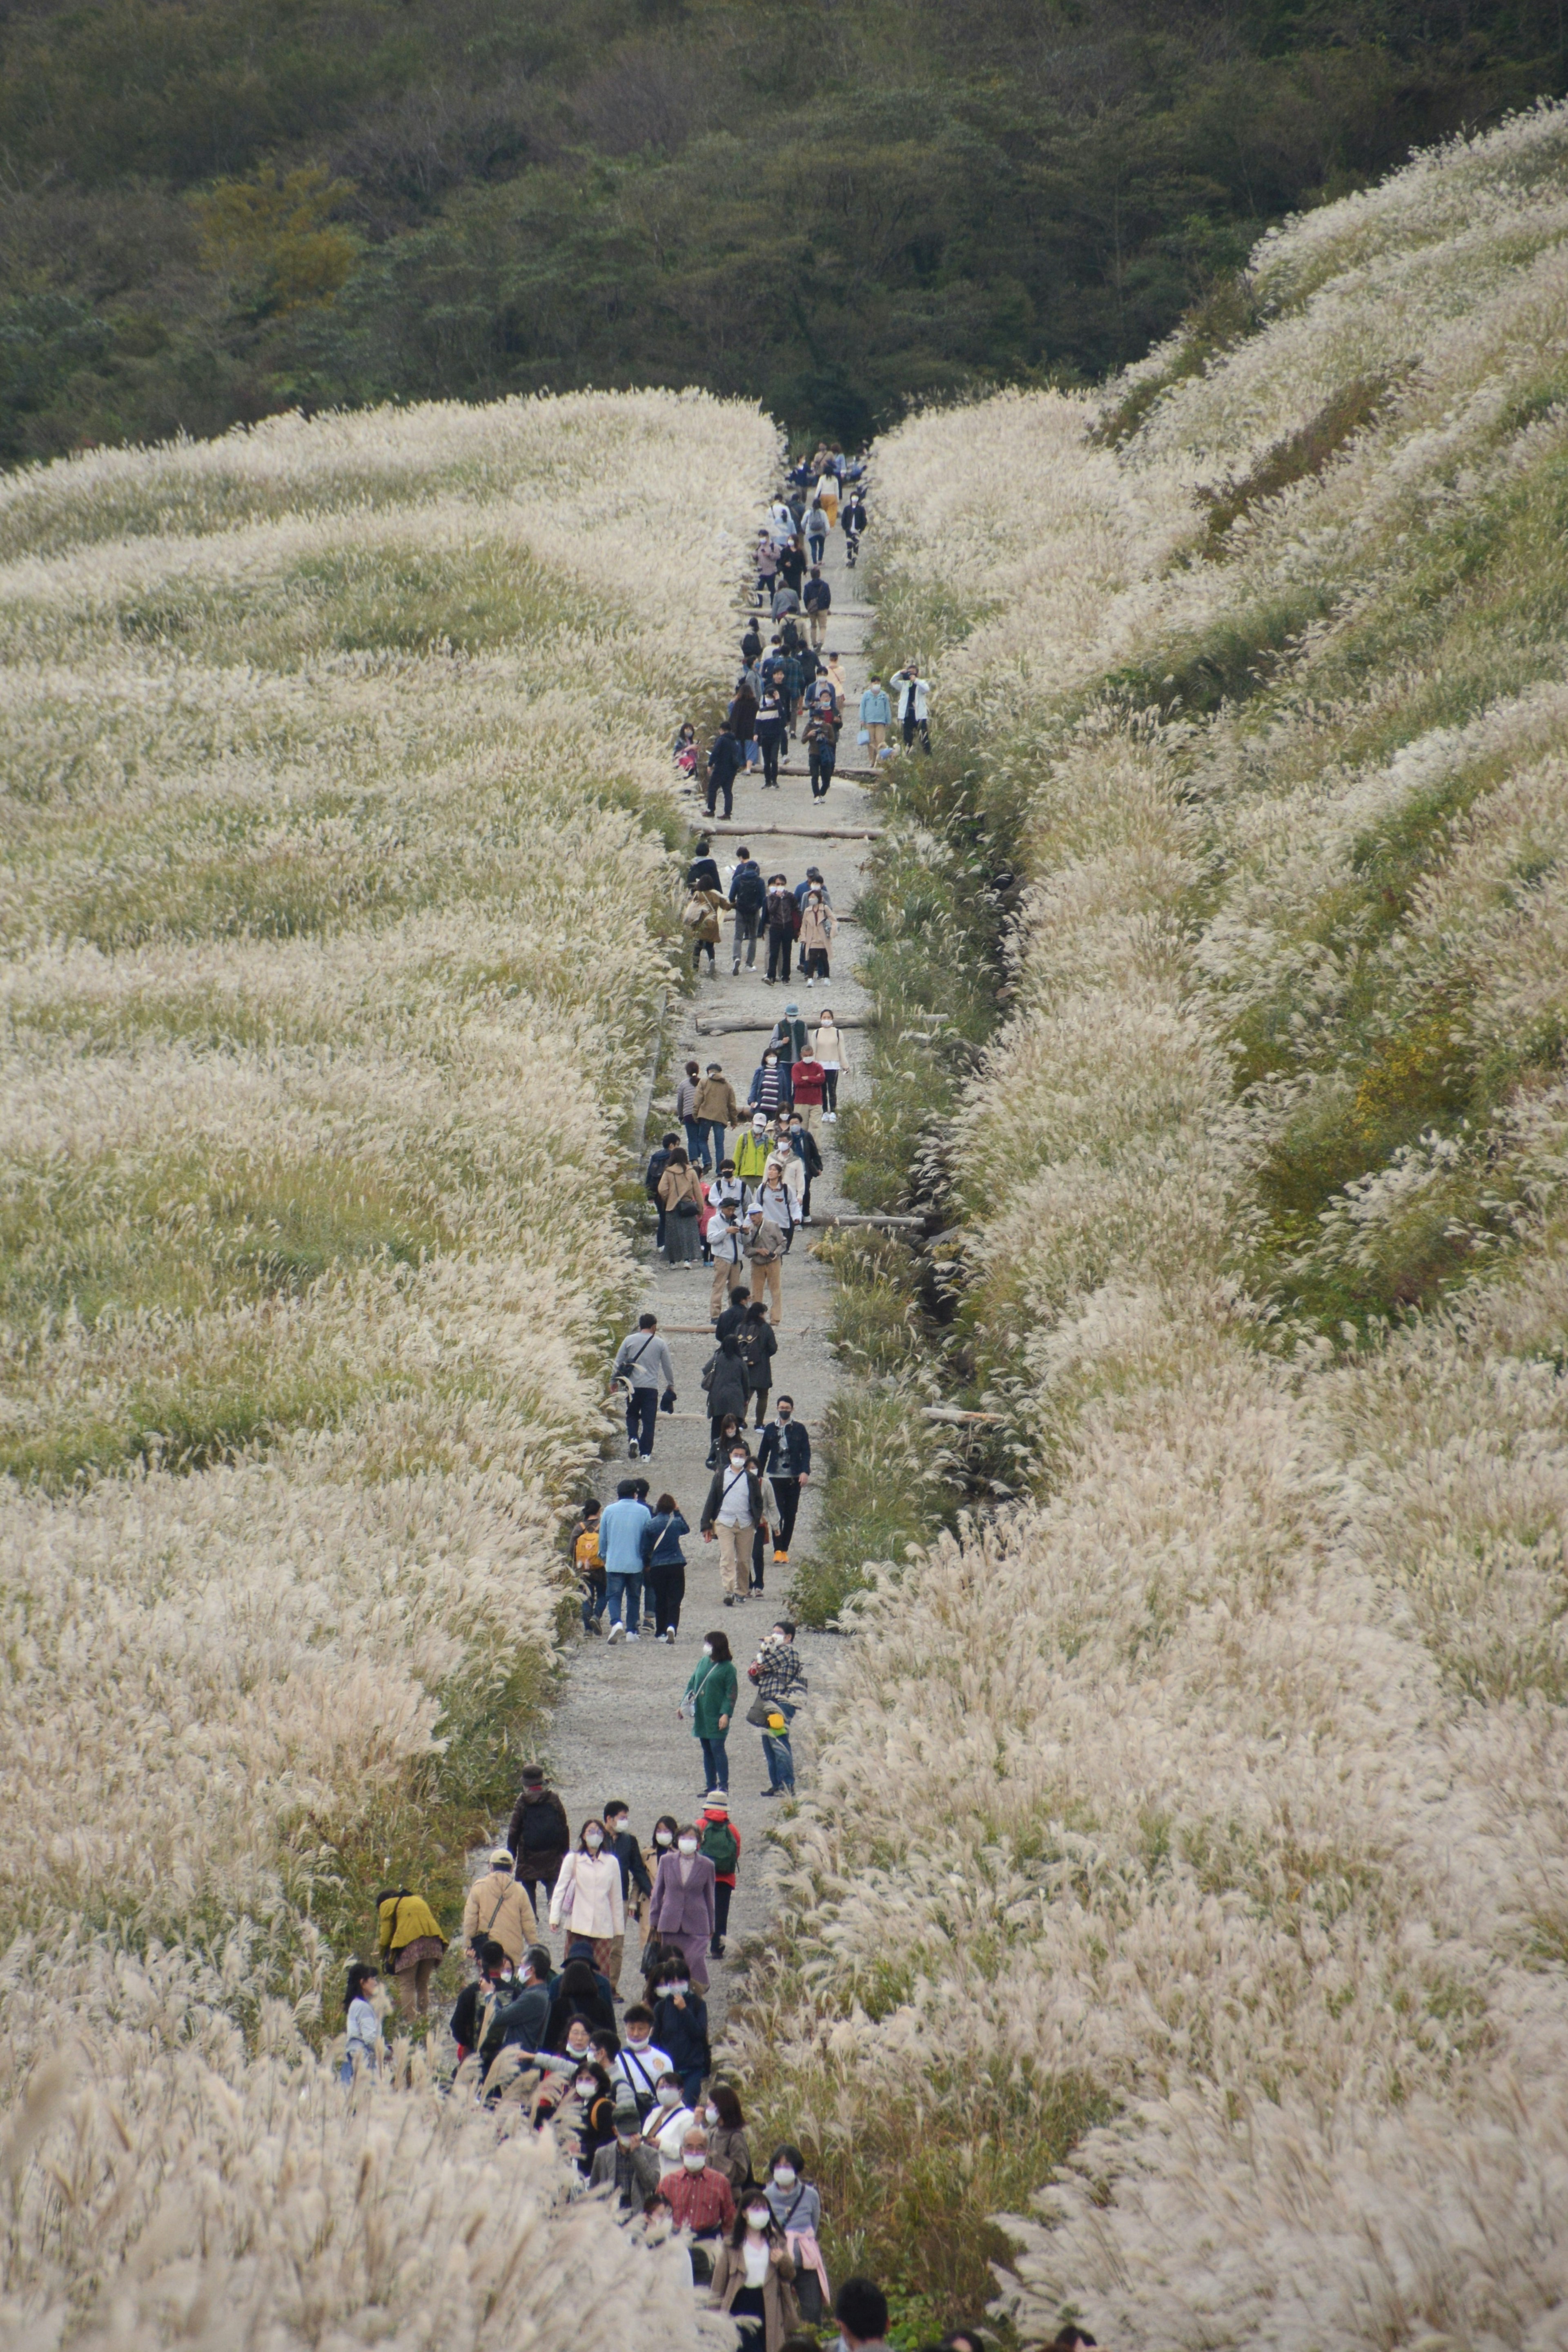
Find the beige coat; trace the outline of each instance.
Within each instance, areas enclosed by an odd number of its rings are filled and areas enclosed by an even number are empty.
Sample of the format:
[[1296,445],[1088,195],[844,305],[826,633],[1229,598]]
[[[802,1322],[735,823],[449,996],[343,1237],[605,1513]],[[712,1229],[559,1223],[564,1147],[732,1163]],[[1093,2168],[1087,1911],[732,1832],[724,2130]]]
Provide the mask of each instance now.
[[539,1940],[537,1916],[527,1894],[512,1874],[491,1871],[470,1886],[465,1906],[462,1927],[463,1942],[468,1943],[477,1936],[487,1936],[500,1942],[515,1966],[526,1949]]
[[[560,1927],[564,1917],[570,1936],[598,1939],[625,1934],[625,1917],[620,1863],[614,1853],[605,1850],[595,1856],[577,1850],[564,1857],[551,1900],[549,1916],[552,1927]],[[574,1889],[569,1914],[563,1909],[568,1888]]]
[[701,919],[689,929],[696,940],[716,944],[721,934],[722,915],[730,910],[730,900],[709,887],[692,894],[691,903],[700,903],[704,910]]
[[832,911],[821,903],[815,903],[808,898],[803,908],[798,946],[802,954],[813,950],[826,950],[830,948],[834,927]]
[[683,1167],[672,1165],[665,1170],[658,1181],[658,1197],[667,1213],[673,1212],[676,1202],[683,1197],[693,1200],[700,1211],[702,1207],[700,1172],[689,1164]]
[[[764,2352],[775,2352],[798,2324],[798,2308],[793,2286],[796,2265],[781,2242],[775,2242],[763,2288],[764,2327]],[[715,2256],[710,2306],[725,2313],[747,2281],[744,2253],[725,2242]]]
[[704,1076],[698,1088],[694,1114],[696,1119],[721,1123],[728,1128],[741,1124],[742,1114],[732,1087],[729,1080],[721,1076]]
[[837,1023],[824,1022],[818,1025],[816,1034],[814,1049],[816,1059],[826,1065],[837,1065],[841,1072],[847,1072],[849,1065],[845,1043]]

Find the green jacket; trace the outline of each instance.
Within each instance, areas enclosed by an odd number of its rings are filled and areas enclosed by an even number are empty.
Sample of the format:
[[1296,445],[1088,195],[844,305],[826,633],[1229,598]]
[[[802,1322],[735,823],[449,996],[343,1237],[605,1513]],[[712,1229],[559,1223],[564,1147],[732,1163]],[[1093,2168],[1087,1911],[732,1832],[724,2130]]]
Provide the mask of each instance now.
[[694,1673],[687,1687],[688,1695],[695,1697],[693,1732],[698,1738],[716,1738],[727,1736],[727,1731],[721,1731],[719,1717],[729,1717],[731,1728],[739,1678],[734,1663],[704,1660]]

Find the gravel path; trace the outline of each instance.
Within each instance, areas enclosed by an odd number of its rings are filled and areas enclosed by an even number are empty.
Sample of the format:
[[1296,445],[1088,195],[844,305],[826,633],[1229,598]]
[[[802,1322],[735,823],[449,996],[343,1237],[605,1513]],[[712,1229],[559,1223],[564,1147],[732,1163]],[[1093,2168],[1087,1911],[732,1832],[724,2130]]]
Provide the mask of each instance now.
[[[738,1718],[750,1702],[743,1671],[784,1601],[795,1563],[809,1554],[816,1520],[815,1486],[807,1486],[788,1569],[767,1567],[768,1595],[723,1610],[716,1546],[689,1538],[686,1601],[676,1646],[579,1638],[556,1720],[550,1760],[573,1826],[616,1796],[629,1801],[634,1830],[647,1842],[660,1812],[689,1821],[700,1807],[701,1752],[677,1707],[708,1630],[726,1629],[742,1675]],[[689,1055],[720,1061],[743,1100],[767,1028],[792,999],[810,1020],[826,1002],[840,1016],[864,1013],[868,999],[852,974],[858,936],[852,921],[835,938],[834,980],[813,988],[765,984],[765,945],[756,972],[729,973],[729,930],[718,951],[719,979],[701,978],[694,997],[681,999],[671,1068],[678,1075]],[[679,1415],[660,1416],[655,1456],[647,1470],[655,1492],[670,1490],[695,1530],[706,1492],[708,1429],[699,1372],[712,1345],[708,1319],[710,1269],[670,1268],[652,1255],[650,1222],[644,1307],[657,1312],[675,1364]],[[746,1937],[765,1933],[771,1911],[764,1843],[779,1802],[762,1797],[767,1776],[758,1733],[737,1719],[729,1737],[731,1811],[743,1842],[726,1961],[713,1962],[709,2017],[715,2042],[725,2020],[729,1978]],[[815,1441],[838,1375],[826,1339],[833,1285],[801,1234],[785,1265],[773,1395],[789,1391]],[[826,801],[813,805],[799,747],[774,793],[748,779],[738,783],[733,814],[739,825],[847,826],[875,823],[872,802],[852,781],[836,781]],[[837,915],[852,914],[868,844],[819,838],[779,838],[742,831],[714,839],[721,866],[746,841],[767,872],[783,869],[794,883],[813,862],[822,867]],[[865,673],[860,647],[871,616],[856,603],[857,574],[845,569],[842,532],[833,533],[825,567],[837,603],[826,646],[841,653],[850,705],[840,750],[855,761],[856,711]],[[798,1638],[811,1692],[793,1727],[799,1786],[809,1786],[813,1726],[828,1698],[842,1642],[803,1633]],[[825,1175],[814,1188],[814,1213],[841,1207],[834,1127],[822,1127]],[[657,1094],[647,1133],[655,1140],[673,1116],[673,1079]],[[697,1021],[754,1019],[756,1034],[701,1036]],[[604,1465],[598,1491],[607,1500],[628,1466],[622,1454]],[[630,1937],[621,1990],[630,2000],[637,1983],[635,1935]],[[859,1032],[850,1032],[848,1094],[859,1084]]]

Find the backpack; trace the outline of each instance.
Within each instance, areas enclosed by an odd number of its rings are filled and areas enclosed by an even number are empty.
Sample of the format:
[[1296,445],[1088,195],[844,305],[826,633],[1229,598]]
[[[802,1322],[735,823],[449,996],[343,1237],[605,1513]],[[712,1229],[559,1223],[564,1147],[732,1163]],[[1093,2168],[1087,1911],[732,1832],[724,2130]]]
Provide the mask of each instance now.
[[734,1869],[738,1861],[739,1844],[732,1828],[727,1822],[713,1822],[707,1824],[699,1851],[714,1864],[716,1872],[727,1873]]
[[752,860],[735,875],[731,892],[731,905],[738,910],[748,913],[761,909],[766,902],[766,892],[759,868]]
[[685,927],[693,929],[700,928],[710,911],[709,904],[701,898],[694,895],[689,901],[682,914],[682,922]]

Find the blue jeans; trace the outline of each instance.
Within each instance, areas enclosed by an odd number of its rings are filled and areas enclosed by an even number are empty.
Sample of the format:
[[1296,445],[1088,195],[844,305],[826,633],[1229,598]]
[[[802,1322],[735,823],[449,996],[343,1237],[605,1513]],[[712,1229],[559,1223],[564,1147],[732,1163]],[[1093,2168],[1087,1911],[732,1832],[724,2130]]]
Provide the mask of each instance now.
[[651,1456],[657,1426],[658,1392],[654,1387],[634,1387],[626,1393],[626,1418],[628,1442],[637,1442],[643,1457]]
[[708,1150],[710,1140],[711,1147],[711,1165],[715,1172],[721,1163],[724,1154],[726,1129],[724,1122],[717,1120],[695,1123],[699,1136],[698,1150],[702,1166],[707,1167],[709,1163]]
[[619,1619],[624,1619],[627,1633],[638,1632],[640,1627],[642,1574],[609,1572],[607,1579],[609,1604],[609,1621],[612,1626]]
[[774,1789],[786,1789],[793,1791],[795,1784],[793,1752],[788,1728],[795,1710],[795,1706],[779,1700],[775,1708],[785,1719],[786,1730],[782,1736],[764,1731],[763,1735],[763,1748],[770,1776],[770,1784]]
[[728,1790],[728,1769],[726,1747],[727,1735],[715,1738],[700,1737],[708,1791]]
[[691,1163],[706,1168],[709,1164],[707,1139],[710,1123],[691,1118],[683,1120],[686,1134],[688,1156]]

